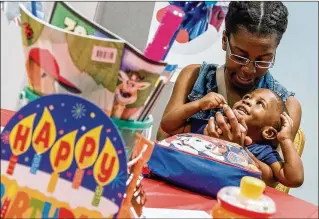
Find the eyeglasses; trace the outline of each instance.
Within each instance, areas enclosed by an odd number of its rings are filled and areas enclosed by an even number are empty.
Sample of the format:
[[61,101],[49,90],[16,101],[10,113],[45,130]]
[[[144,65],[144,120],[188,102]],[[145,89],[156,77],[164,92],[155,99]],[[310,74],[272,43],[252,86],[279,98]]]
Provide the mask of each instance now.
[[236,63],[237,63],[241,65],[247,65],[251,62],[253,62],[255,67],[258,68],[272,68],[274,66],[275,58],[275,53],[274,55],[271,62],[265,61],[252,61],[249,59],[238,55],[232,54],[229,41],[227,36],[226,40],[227,42],[227,50],[229,54],[229,58]]

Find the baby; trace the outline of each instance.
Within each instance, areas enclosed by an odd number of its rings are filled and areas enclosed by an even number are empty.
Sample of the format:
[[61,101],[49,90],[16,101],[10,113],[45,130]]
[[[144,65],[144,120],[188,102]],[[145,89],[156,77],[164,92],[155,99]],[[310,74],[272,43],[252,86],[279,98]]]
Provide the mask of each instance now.
[[[248,129],[247,135],[252,139],[252,143],[246,147],[248,153],[255,161],[262,172],[262,178],[267,184],[272,186],[279,182],[284,185],[290,187],[298,187],[302,185],[304,177],[303,167],[302,162],[293,144],[291,130],[293,125],[292,123],[292,119],[288,116],[286,108],[284,103],[278,95],[269,89],[256,89],[250,93],[246,94],[242,99],[234,104],[233,109],[237,113],[244,119]],[[190,119],[190,126],[182,128],[178,127],[174,133],[181,132],[190,132],[202,134],[208,134],[206,129],[208,121],[206,120],[201,120],[201,125],[198,124],[199,120],[194,120]],[[281,146],[284,158],[284,162],[280,157],[279,153],[275,150],[279,142]],[[221,106],[220,101],[216,101],[216,105],[211,105],[210,108],[220,108]],[[216,93],[216,99],[220,99],[220,95]],[[174,114],[178,115],[179,113],[177,109]],[[214,93],[210,96],[214,98]],[[165,127],[161,128],[165,131]]]

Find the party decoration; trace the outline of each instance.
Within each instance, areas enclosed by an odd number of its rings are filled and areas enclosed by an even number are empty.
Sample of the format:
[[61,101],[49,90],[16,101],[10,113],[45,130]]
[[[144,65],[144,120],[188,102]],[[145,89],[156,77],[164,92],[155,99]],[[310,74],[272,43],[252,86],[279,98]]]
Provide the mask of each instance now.
[[[154,89],[157,81],[167,65],[166,63],[153,61],[145,56],[131,44],[115,35],[106,29],[98,26],[74,10],[63,2],[54,2],[49,24],[37,18],[21,4],[21,33],[29,89],[38,95],[59,94],[76,94],[94,103],[104,110],[107,115],[124,120],[133,120],[138,117],[148,98]],[[74,116],[80,118],[86,110],[80,104],[74,107]],[[94,36],[96,31],[106,35],[102,38]]]
[[64,171],[69,168],[72,162],[73,158],[74,147],[74,143],[77,132],[77,130],[75,130],[61,137],[55,144],[52,149],[50,153],[50,161],[52,166],[53,172],[50,179],[48,187],[48,192],[53,193],[55,189],[57,181],[59,177],[59,173]]
[[11,185],[8,190],[7,195],[7,196],[4,201],[4,202],[1,207],[0,218],[4,218],[4,217],[6,214],[8,210],[11,203],[12,199],[16,192],[16,190],[17,190],[15,185]]
[[[171,5],[177,6],[185,12],[185,16],[182,23],[173,40],[177,42],[182,44],[187,43],[195,39],[199,36],[203,34],[208,30],[209,26],[213,27],[218,33],[221,26],[224,21],[226,8],[224,6],[224,9],[215,2],[201,2],[203,1],[196,2],[188,1],[184,2],[174,1],[169,2],[170,5],[162,9],[163,10]],[[160,11],[157,13],[165,13]]]
[[[8,135],[8,141],[2,141],[1,166],[1,218],[116,218],[119,211],[126,190],[127,172],[127,164],[124,147],[121,137],[109,117],[100,108],[86,100],[76,96],[59,94],[61,95],[50,95],[42,97],[29,103],[14,115],[1,134],[1,138]],[[79,117],[73,117],[75,106],[81,106],[83,114]]]
[[94,168],[94,172],[93,170],[94,177],[98,185],[96,188],[94,198],[92,204],[92,205],[97,206],[99,206],[101,196],[103,193],[103,187],[110,183],[115,177],[118,173],[119,169],[119,162],[117,154],[112,143],[109,139],[107,139],[105,145],[96,162]]
[[98,143],[100,139],[99,138],[102,128],[102,126],[99,126],[85,133],[78,141],[75,150],[75,158],[78,165],[78,167],[75,173],[73,180],[73,185],[72,185],[74,189],[78,189],[81,184],[85,171],[85,169],[93,165],[97,158],[98,152]]
[[[10,145],[10,147],[12,151],[12,156],[11,154],[9,165],[7,170],[7,174],[12,175],[13,175],[16,164],[18,161],[18,156],[25,153],[29,148],[30,146],[32,133],[32,129],[33,123],[35,116],[35,114],[31,114],[16,124],[12,130],[9,137]],[[23,116],[19,116],[19,118],[23,118]]]
[[52,117],[47,107],[46,107],[40,120],[40,121],[35,129],[32,141],[32,145],[37,154],[34,157],[32,163],[31,169],[31,173],[36,174],[40,164],[42,156],[40,155],[42,154],[49,150],[55,141],[56,137],[56,129],[53,118]]
[[221,39],[225,24],[225,18],[228,8],[229,2],[219,1],[215,2],[193,1],[172,1],[168,2],[155,2],[153,18],[151,23],[149,36],[148,39],[149,44],[153,44],[160,29],[164,26],[169,25],[165,23],[164,17],[167,9],[172,6],[178,7],[185,14],[180,26],[176,29],[167,49],[163,60],[164,60],[170,63],[175,63],[182,68],[192,63],[200,63],[204,61],[219,64],[223,64],[225,59],[225,54],[221,47]]
[[176,32],[179,28],[183,20],[185,14],[183,10],[182,9],[178,7],[173,5],[169,5],[169,6],[165,8],[165,11],[161,19],[160,24],[151,43],[148,45],[144,52],[145,56],[146,56],[151,59],[157,61],[164,60],[166,55],[169,50],[170,45],[172,40],[174,40],[174,36]]

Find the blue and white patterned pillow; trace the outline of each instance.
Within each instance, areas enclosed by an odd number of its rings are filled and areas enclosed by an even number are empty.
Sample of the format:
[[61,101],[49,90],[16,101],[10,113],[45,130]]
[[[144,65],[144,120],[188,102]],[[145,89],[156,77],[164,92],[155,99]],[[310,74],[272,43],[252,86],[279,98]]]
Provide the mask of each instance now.
[[225,186],[239,186],[242,176],[251,176],[261,178],[261,173],[247,153],[244,148],[236,144],[203,135],[189,133],[175,135],[157,143],[155,147],[151,158],[148,163],[148,167],[153,174],[173,183],[181,186],[207,195],[216,196],[219,189]]

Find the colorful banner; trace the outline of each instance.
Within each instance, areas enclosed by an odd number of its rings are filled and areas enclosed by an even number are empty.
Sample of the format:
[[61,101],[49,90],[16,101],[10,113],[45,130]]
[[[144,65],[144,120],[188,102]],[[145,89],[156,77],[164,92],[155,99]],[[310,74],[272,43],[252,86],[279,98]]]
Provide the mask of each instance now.
[[[139,112],[144,106],[146,100],[150,95],[160,74],[162,74],[165,68],[166,64],[162,62],[156,62],[149,59],[139,51],[131,44],[125,41],[125,45],[121,61],[121,66],[119,70],[117,85],[115,91],[115,95],[113,108],[111,114],[112,117],[128,120],[134,120],[140,116]],[[103,38],[124,40],[114,33],[90,20],[89,20],[78,12],[65,2],[55,2],[50,17],[49,23],[62,29],[85,36],[91,35]],[[90,99],[97,103],[104,103],[104,98],[103,93],[94,92]]]
[[154,36],[157,30],[161,25],[161,21],[167,7],[171,4],[179,7],[184,11],[185,15],[182,23],[179,29],[176,33],[169,46],[169,51],[165,59],[165,62],[178,64],[179,67],[182,68],[190,64],[199,64],[204,61],[217,64],[224,64],[225,58],[225,53],[222,49],[222,36],[225,24],[225,16],[227,12],[229,2],[218,1],[216,2],[192,1],[171,1],[169,2],[156,2],[154,8],[148,39],[148,43],[152,42]]
[[84,97],[97,105],[104,110],[107,115],[122,119],[131,119],[137,117],[136,112],[143,107],[146,100],[154,87],[156,82],[165,69],[166,63],[152,61],[147,58],[139,51],[132,46],[109,31],[97,26],[74,11],[66,4],[62,2],[56,2],[51,15],[51,24],[42,21],[33,16],[25,7],[21,6],[21,32],[24,49],[26,70],[30,89],[39,95],[43,95],[59,93],[76,95]]
[[62,2],[54,2],[53,8],[50,15],[49,22],[51,24],[62,29],[65,29],[69,31],[84,35],[92,35],[97,37],[113,39],[121,39],[120,37],[110,31],[91,21],[90,21],[66,3],[61,1]]
[[115,218],[118,212],[126,189],[127,171],[127,164],[123,142],[116,128],[108,117],[100,108],[86,100],[76,96],[60,94],[45,96],[30,103],[17,112],[9,122],[1,134],[1,218]]

